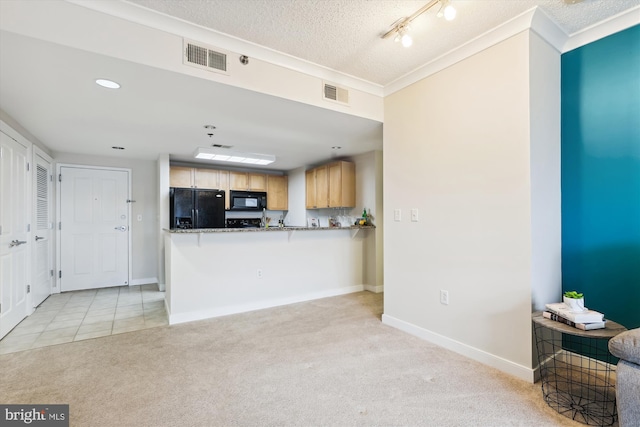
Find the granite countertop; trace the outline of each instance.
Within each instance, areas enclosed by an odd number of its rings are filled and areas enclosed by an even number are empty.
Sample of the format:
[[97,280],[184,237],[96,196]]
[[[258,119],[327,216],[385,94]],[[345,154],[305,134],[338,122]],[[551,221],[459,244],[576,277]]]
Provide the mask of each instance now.
[[300,230],[304,231],[337,230],[351,230],[370,229],[374,229],[375,225],[355,226],[356,225],[348,227],[319,227],[297,226],[274,227],[256,228],[223,228],[201,229],[163,229],[170,233],[216,233],[239,232],[267,232],[290,231],[296,231]]

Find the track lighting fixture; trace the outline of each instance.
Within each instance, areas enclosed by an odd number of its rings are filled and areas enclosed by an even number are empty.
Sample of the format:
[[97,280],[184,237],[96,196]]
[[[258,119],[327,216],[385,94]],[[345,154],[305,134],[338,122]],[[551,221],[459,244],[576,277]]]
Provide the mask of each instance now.
[[431,1],[408,17],[400,18],[393,24],[391,29],[382,35],[381,38],[385,39],[395,35],[394,39],[396,42],[401,41],[404,47],[408,47],[412,45],[412,38],[408,33],[410,28],[409,25],[412,21],[423,13],[440,3],[440,8],[437,14],[438,17],[443,17],[449,21],[454,19],[456,15],[456,10],[452,5],[450,0],[431,0]]

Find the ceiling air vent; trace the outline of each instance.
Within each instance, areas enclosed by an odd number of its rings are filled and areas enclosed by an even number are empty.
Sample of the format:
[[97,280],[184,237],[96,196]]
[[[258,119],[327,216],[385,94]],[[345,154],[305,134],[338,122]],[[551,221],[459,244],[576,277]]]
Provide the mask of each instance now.
[[340,87],[330,83],[324,83],[323,97],[327,100],[333,101],[347,105],[349,104],[349,92],[347,89]]
[[185,64],[212,71],[227,74],[227,53],[220,49],[186,40],[184,40],[184,54],[183,61]]

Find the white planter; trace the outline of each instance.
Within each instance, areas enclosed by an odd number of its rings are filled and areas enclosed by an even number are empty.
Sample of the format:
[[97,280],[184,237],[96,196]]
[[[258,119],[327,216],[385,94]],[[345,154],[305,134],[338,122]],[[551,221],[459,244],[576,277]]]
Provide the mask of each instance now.
[[585,311],[584,301],[584,297],[579,299],[564,297],[563,295],[563,301],[568,308],[572,311],[576,312],[580,312]]

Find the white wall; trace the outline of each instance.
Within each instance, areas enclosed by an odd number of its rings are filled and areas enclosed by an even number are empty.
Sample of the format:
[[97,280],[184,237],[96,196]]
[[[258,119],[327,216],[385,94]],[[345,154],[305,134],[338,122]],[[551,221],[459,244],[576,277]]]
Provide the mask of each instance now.
[[[167,302],[171,324],[247,311],[363,290],[363,241],[372,230],[360,230],[354,237],[354,231],[346,229],[285,231],[276,228],[266,231],[195,233],[165,233],[167,257]],[[257,276],[258,269],[262,270],[262,277]]]
[[372,219],[373,224],[378,228],[367,235],[364,246],[364,261],[365,289],[374,292],[383,292],[383,251],[382,238],[384,227],[382,203],[382,151],[373,151],[352,158],[355,164],[356,176],[356,208],[351,211],[353,215],[359,216],[365,208]]
[[[385,217],[384,244],[385,322],[431,340],[523,378],[532,379],[531,304],[532,250],[529,103],[529,32],[523,32],[385,98],[384,157],[384,181]],[[449,291],[450,305],[444,305],[439,302],[440,289]],[[410,222],[411,208],[419,209],[419,222]],[[393,209],[402,209],[402,221],[393,221]]]
[[531,187],[532,283],[532,309],[543,310],[546,302],[559,301],[561,294],[561,218],[560,103],[561,86],[560,77],[560,53],[532,31],[530,39],[530,119],[531,157],[530,161]]
[[[61,163],[94,166],[128,168],[132,170],[131,178],[132,198],[136,202],[132,204],[131,232],[132,248],[132,278],[131,285],[157,282],[158,256],[157,244],[158,240],[158,191],[158,178],[156,162],[152,161],[99,156],[91,156],[67,153],[54,153],[53,157],[55,164]],[[137,215],[142,215],[142,221],[137,221]]]

